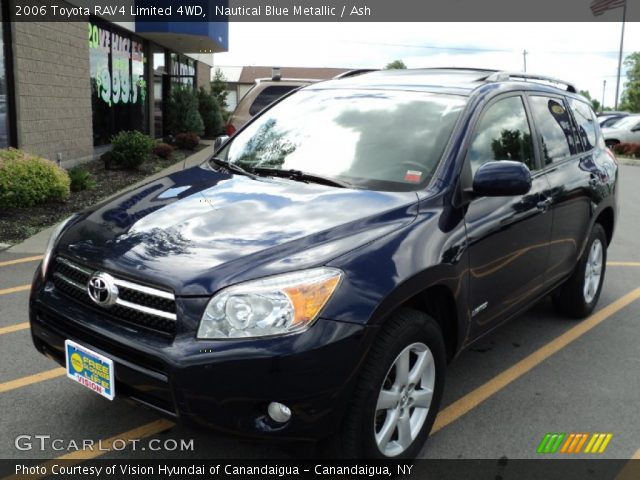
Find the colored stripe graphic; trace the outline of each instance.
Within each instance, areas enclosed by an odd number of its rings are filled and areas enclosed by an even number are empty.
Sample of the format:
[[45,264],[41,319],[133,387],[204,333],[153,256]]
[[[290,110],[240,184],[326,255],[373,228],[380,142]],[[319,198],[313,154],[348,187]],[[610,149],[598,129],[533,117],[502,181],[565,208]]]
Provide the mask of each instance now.
[[537,452],[543,454],[552,454],[556,452],[560,445],[565,435],[564,433],[547,433],[544,437],[540,443],[538,447]]
[[606,449],[609,443],[613,436],[611,433],[594,433],[592,438],[586,448],[584,453],[603,453]]
[[553,454],[557,453],[566,454],[580,454],[585,446],[583,453],[604,453],[613,436],[612,433],[574,433],[548,433],[544,436],[537,449],[537,453],[542,454]]

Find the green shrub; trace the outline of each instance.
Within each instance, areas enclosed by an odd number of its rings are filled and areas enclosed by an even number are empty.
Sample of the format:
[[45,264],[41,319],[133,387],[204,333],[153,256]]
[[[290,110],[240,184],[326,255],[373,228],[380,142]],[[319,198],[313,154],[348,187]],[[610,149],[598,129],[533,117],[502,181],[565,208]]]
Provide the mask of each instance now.
[[67,199],[70,193],[70,180],[66,171],[49,160],[14,149],[0,150],[0,207],[28,207],[49,201],[61,201]]
[[212,138],[221,133],[223,126],[223,119],[220,107],[214,96],[207,92],[204,88],[200,88],[198,95],[198,108],[204,124],[204,133],[206,137]]
[[170,157],[174,150],[174,149],[170,144],[162,142],[160,142],[155,145],[153,149],[153,153],[159,157],[166,159]]
[[81,166],[77,166],[69,170],[68,173],[70,180],[70,187],[71,191],[91,190],[96,187],[96,183],[89,171],[85,168]]
[[175,142],[176,146],[181,149],[188,150],[193,150],[200,144],[200,139],[196,133],[190,132],[185,133],[181,133],[176,135]]
[[631,157],[640,158],[640,143],[618,143],[611,148],[617,155],[621,155]]
[[112,137],[111,141],[112,145],[111,160],[122,167],[129,169],[136,169],[147,160],[155,144],[154,140],[150,137],[138,131],[123,131]]
[[168,100],[167,113],[167,125],[170,134],[174,135],[185,132],[194,132],[198,135],[204,135],[204,124],[198,109],[198,98],[192,87],[186,86],[177,86],[173,87]]

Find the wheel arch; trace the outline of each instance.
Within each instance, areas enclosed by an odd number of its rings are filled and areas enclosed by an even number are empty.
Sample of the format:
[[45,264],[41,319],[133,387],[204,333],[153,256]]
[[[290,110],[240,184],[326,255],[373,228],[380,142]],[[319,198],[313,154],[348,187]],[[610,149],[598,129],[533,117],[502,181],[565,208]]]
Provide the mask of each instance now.
[[615,221],[613,208],[609,206],[603,209],[597,216],[594,222],[600,224],[604,228],[607,238],[607,246],[610,245],[613,236]]
[[465,314],[467,310],[465,301],[466,297],[466,270],[454,276],[450,271],[445,275],[443,269],[448,270],[454,267],[441,265],[414,278],[400,286],[382,302],[374,315],[374,324],[381,328],[402,308],[410,308],[426,314],[435,320],[439,325],[443,335],[446,347],[447,361],[451,361],[463,346],[466,331]]

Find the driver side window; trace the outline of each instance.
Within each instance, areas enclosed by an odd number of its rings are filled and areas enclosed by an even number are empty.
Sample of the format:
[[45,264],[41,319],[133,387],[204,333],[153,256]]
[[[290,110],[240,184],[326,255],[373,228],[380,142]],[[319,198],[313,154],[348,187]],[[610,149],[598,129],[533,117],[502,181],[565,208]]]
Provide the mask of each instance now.
[[470,162],[472,174],[476,172],[481,165],[491,160],[510,160],[523,162],[531,170],[535,170],[535,165],[531,133],[523,101],[520,96],[512,96],[498,101],[490,106],[483,114],[477,126],[467,155]]

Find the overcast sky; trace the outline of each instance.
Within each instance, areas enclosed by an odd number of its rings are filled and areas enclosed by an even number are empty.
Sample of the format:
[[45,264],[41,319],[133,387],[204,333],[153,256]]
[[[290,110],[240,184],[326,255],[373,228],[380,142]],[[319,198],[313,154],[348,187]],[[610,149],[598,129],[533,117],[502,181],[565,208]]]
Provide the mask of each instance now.
[[[479,67],[523,71],[523,50],[527,49],[527,71],[558,77],[575,83],[578,88],[589,90],[594,98],[602,100],[603,80],[607,81],[605,104],[612,107],[614,98],[621,24],[615,20],[621,17],[621,9],[606,13],[607,22],[577,23],[243,23],[231,22],[229,26],[229,52],[214,55],[215,65],[246,65],[318,67],[379,68],[396,59],[402,59],[409,68],[452,66]],[[640,23],[626,23],[624,52],[640,51]]]

